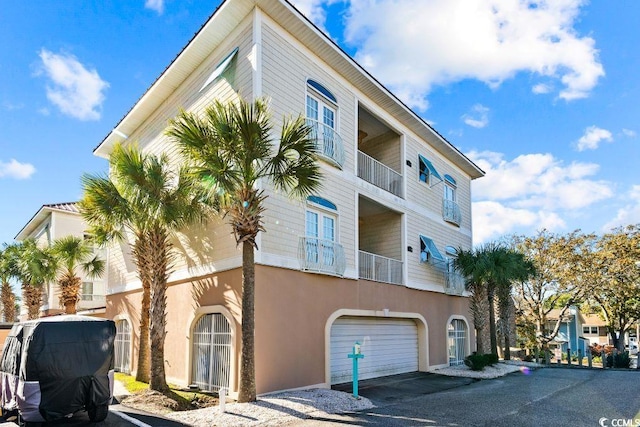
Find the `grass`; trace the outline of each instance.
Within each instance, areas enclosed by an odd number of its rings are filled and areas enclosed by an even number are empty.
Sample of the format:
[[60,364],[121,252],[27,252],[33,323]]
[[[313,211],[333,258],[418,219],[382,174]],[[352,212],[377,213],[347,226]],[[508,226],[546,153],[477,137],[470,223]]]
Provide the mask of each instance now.
[[[191,406],[196,402],[209,402],[213,399],[211,395],[203,393],[191,391],[187,391],[177,386],[168,383],[170,390],[166,395],[177,402],[180,407]],[[134,394],[142,392],[149,389],[149,384],[135,380],[135,377],[118,372],[115,372],[115,379],[121,382],[130,393]]]

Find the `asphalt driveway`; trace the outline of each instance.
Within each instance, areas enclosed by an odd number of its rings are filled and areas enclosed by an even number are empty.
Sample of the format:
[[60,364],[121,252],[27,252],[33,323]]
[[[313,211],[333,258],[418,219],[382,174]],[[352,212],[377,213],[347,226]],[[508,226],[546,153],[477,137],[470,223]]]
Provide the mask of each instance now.
[[467,426],[607,426],[640,426],[640,372],[634,371],[545,368],[526,374],[519,372],[495,379],[477,381],[440,391],[429,392],[430,382],[438,379],[426,376],[423,380],[424,389],[420,388],[421,381],[410,377],[406,380],[415,387],[417,394],[403,393],[404,387],[391,381],[388,388],[383,385],[362,390],[360,394],[371,399],[376,408],[356,413],[336,415],[297,422],[289,425],[308,427],[350,425],[377,426],[440,426],[444,425]]

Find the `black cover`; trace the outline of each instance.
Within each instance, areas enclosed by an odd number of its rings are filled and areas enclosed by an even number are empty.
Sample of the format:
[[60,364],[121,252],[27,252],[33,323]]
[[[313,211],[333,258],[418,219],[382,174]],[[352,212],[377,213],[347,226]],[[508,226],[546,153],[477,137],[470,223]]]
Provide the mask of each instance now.
[[[111,397],[109,371],[113,369],[114,359],[114,342],[116,330],[114,321],[73,315],[51,317],[23,323],[22,361],[17,360],[20,365],[20,381],[39,381],[41,396],[39,411],[43,418],[48,421],[57,419],[80,410],[110,403]],[[2,362],[2,368],[14,368],[16,360],[5,352]],[[13,345],[19,351],[17,342]]]

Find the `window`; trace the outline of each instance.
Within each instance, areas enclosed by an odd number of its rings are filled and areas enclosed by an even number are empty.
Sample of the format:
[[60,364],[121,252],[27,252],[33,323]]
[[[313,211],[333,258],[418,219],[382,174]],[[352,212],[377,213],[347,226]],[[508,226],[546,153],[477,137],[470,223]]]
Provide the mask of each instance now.
[[308,263],[326,266],[333,266],[335,262],[335,253],[334,246],[336,239],[336,222],[337,218],[335,214],[330,213],[308,207],[305,214],[306,258]]
[[456,181],[449,175],[445,175],[444,178],[445,185],[444,186],[444,200],[452,202],[456,202],[456,186],[457,188]]
[[419,180],[425,183],[430,186],[432,186],[443,180],[442,178],[433,165],[428,159],[421,155],[419,155],[418,163],[419,165]]
[[337,131],[337,101],[334,95],[323,86],[313,80],[309,79],[307,82],[306,111],[307,123],[312,129],[311,137],[316,141],[318,152],[325,158],[331,161],[341,168],[344,161],[344,155],[342,143]]
[[449,366],[459,365],[463,364],[466,356],[467,340],[467,330],[465,322],[459,319],[453,319],[448,326],[449,361]]
[[83,282],[82,284],[81,299],[84,301],[93,301],[94,299],[94,287],[93,282]]
[[597,335],[598,333],[598,327],[596,326],[583,326],[583,334],[592,334]]
[[202,390],[212,392],[217,392],[222,388],[228,389],[231,359],[232,334],[230,324],[224,315],[220,313],[203,315],[195,325],[192,336],[192,383],[196,385]]
[[128,374],[130,373],[130,367],[131,335],[131,329],[128,320],[116,320],[116,335],[114,341],[114,371],[121,372]]

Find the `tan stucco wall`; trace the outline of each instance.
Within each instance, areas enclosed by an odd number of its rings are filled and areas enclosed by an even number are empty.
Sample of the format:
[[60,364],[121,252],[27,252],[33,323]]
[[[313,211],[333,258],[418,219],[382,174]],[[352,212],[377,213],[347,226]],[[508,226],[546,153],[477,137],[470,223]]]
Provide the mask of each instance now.
[[[329,351],[326,345],[325,334],[328,319],[338,310],[368,310],[380,312],[385,308],[397,313],[417,313],[427,321],[428,348],[422,350],[429,355],[427,368],[448,363],[447,352],[447,323],[452,315],[464,317],[472,328],[467,299],[438,293],[411,289],[401,286],[340,278],[258,265],[256,269],[256,380],[258,393],[263,393],[312,385],[326,384],[325,359]],[[207,277],[195,282],[186,282],[170,285],[167,294],[167,335],[165,345],[166,372],[168,381],[183,385],[190,382],[189,341],[190,330],[205,307],[224,306],[234,320],[235,338],[235,358],[232,364],[239,367],[240,331],[240,305],[241,271],[236,269]],[[133,291],[107,297],[107,318],[126,318],[132,323],[132,342],[137,343],[141,291]],[[231,377],[231,391],[237,390],[238,379],[236,368]],[[136,367],[137,350],[134,344],[132,370]]]

